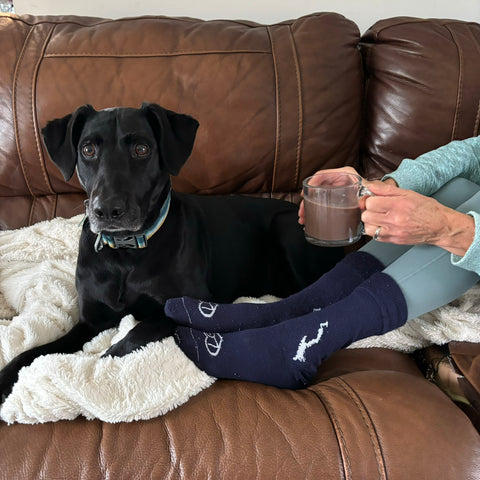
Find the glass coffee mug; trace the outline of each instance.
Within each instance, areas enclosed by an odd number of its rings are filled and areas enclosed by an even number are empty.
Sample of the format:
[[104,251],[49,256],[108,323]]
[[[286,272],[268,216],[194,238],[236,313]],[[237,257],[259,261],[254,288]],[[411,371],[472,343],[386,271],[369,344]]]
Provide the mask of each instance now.
[[358,241],[364,232],[361,220],[361,211],[359,207],[359,197],[372,194],[369,189],[362,185],[362,179],[359,175],[341,172],[321,172],[307,178],[303,182],[303,191],[305,214],[305,236],[308,242],[316,245],[336,247],[349,245]]

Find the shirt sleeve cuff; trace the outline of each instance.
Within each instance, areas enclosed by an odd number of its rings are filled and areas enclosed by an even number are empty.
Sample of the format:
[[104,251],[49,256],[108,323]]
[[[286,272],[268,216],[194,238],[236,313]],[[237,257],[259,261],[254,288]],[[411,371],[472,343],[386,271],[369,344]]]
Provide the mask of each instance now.
[[416,175],[417,167],[413,160],[409,159],[404,159],[395,171],[388,173],[380,180],[384,181],[389,178],[392,178],[397,184],[399,188],[416,191],[417,192],[422,192],[425,182],[421,180],[422,175]]
[[480,274],[480,213],[470,211],[466,213],[473,217],[475,222],[475,232],[474,239],[471,245],[463,257],[452,254],[451,259],[452,264],[461,268]]

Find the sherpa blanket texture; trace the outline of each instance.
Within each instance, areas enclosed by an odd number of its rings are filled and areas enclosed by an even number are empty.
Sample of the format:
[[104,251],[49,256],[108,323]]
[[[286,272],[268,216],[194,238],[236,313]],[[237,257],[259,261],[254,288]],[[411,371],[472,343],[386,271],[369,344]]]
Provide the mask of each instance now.
[[[152,343],[122,358],[100,357],[110,346],[121,339],[137,322],[132,316],[126,316],[117,328],[105,331],[86,344],[82,351],[72,354],[53,354],[39,357],[29,366],[21,369],[18,381],[0,409],[0,418],[9,423],[39,423],[75,418],[81,415],[89,419],[97,418],[110,423],[154,418],[184,403],[192,396],[211,385],[216,380],[197,368],[183,353],[172,338]],[[0,368],[21,352],[36,346],[53,340],[66,333],[78,320],[78,304],[74,281],[81,216],[70,219],[56,219],[17,230],[0,232]],[[457,301],[412,321],[403,327],[387,334],[362,340],[353,344],[349,348],[382,347],[408,352],[433,344],[443,344],[452,340],[480,342],[480,287],[476,286]],[[272,296],[260,299],[240,299],[240,301],[272,301]]]

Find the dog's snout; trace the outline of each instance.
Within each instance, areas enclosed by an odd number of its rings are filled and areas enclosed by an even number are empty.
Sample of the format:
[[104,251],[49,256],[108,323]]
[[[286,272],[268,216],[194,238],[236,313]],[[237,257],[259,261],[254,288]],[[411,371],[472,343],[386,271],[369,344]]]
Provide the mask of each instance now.
[[97,219],[102,220],[119,220],[125,215],[126,211],[126,206],[124,201],[120,198],[116,198],[109,201],[101,201],[97,199],[94,201],[93,208],[93,213]]
[[122,217],[125,213],[125,210],[119,207],[111,209],[99,208],[98,207],[94,209],[94,213],[97,218],[102,219],[118,219]]

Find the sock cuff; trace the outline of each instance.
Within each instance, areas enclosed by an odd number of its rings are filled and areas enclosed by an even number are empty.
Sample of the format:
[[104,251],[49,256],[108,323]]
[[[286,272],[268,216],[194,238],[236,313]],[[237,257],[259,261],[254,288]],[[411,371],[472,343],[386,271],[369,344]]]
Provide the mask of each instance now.
[[349,265],[357,270],[369,272],[371,274],[382,271],[385,267],[382,262],[370,253],[363,251],[356,251],[344,257],[343,261]]
[[358,287],[356,291],[362,294],[368,294],[374,299],[381,309],[384,320],[384,333],[404,325],[408,318],[408,310],[404,294],[395,280],[389,275],[382,272],[375,273]]

